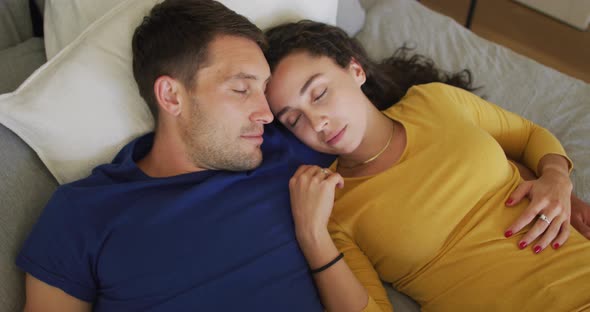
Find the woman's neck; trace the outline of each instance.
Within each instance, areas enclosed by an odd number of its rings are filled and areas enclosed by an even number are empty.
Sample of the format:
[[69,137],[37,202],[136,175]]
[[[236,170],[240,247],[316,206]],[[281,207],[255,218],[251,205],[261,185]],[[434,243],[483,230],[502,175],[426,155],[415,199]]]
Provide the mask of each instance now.
[[364,136],[358,148],[348,154],[339,155],[337,171],[344,176],[360,176],[376,174],[390,167],[398,160],[402,153],[406,142],[405,130],[402,125],[386,116],[375,108],[370,113],[367,122],[367,128]]

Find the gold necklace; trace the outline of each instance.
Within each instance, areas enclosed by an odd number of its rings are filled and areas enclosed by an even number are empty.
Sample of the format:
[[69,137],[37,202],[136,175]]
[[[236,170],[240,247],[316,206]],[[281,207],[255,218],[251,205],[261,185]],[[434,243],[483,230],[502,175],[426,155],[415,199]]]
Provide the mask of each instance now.
[[343,168],[350,169],[358,167],[366,164],[371,162],[375,160],[384,153],[389,146],[392,140],[395,129],[395,125],[392,125],[392,130],[390,134],[389,138],[386,144],[377,154],[362,162],[358,164],[356,164],[352,166],[343,166],[339,160],[338,165],[338,166]]

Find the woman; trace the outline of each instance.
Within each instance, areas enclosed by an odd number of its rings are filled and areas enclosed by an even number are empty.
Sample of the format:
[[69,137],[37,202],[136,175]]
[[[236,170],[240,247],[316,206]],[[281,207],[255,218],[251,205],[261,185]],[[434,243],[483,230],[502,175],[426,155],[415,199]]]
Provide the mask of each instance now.
[[[274,27],[267,32],[270,47],[266,54],[274,76],[267,87],[267,98],[275,117],[305,143],[317,151],[339,155],[329,170],[313,166],[302,166],[290,181],[291,199],[297,237],[314,276],[324,305],[330,311],[390,311],[391,307],[380,280],[387,281],[419,302],[425,311],[477,310],[482,311],[536,310],[579,311],[590,308],[590,242],[569,227],[571,183],[569,176],[571,164],[559,142],[547,131],[464,90],[450,85],[471,89],[469,71],[444,76],[421,57],[405,58],[404,51],[379,65],[371,63],[360,45],[338,28],[308,21]],[[507,160],[506,156],[524,163],[539,175],[539,179],[523,183],[514,164]],[[529,245],[533,252],[522,252]]]

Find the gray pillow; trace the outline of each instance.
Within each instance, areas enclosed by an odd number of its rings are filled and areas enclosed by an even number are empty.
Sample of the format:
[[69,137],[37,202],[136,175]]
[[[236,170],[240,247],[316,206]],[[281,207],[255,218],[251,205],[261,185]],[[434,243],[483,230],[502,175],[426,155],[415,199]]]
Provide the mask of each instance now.
[[45,6],[45,0],[35,0],[35,3],[38,8],[40,13],[43,15]]
[[10,48],[0,51],[0,72],[2,73],[0,76],[0,94],[14,91],[17,87],[39,67],[45,63],[46,59],[43,40],[42,38],[33,37],[22,43]]
[[32,37],[32,24],[30,16],[29,5],[27,0],[0,0],[0,50],[16,45]]
[[34,151],[12,132],[0,124],[0,303],[1,311],[22,311],[24,299],[24,273],[15,266],[15,258],[31,229],[50,197],[57,187],[57,182],[42,163]]
[[350,36],[354,36],[361,29],[364,24],[365,20],[365,10],[361,6],[358,0],[338,0],[337,26],[343,29]]

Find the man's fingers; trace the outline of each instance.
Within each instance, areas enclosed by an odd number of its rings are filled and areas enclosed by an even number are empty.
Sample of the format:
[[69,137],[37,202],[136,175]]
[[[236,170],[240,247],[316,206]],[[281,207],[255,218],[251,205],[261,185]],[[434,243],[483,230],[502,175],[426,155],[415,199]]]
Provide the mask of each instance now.
[[573,227],[585,237],[590,240],[590,225],[586,224],[580,214],[573,214],[571,218],[571,223]]

